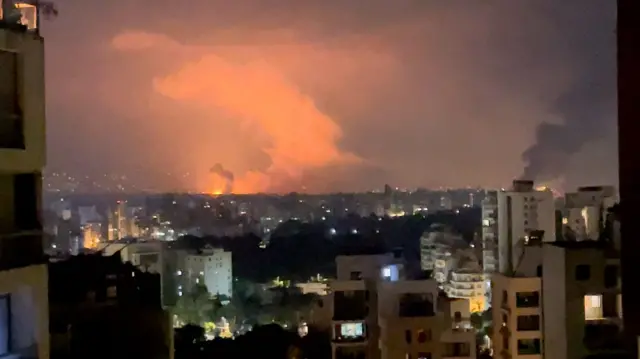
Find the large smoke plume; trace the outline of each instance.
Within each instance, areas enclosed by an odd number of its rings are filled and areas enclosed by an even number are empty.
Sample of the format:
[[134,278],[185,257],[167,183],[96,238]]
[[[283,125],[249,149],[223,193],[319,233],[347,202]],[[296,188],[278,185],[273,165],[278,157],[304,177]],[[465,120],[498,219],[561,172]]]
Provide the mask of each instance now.
[[[522,156],[526,164],[522,178],[546,182],[564,178],[567,174],[567,168],[573,156],[585,149],[590,144],[610,134],[615,126],[616,101],[615,62],[615,42],[614,23],[611,17],[601,14],[587,22],[576,31],[582,31],[569,37],[579,41],[567,45],[572,47],[570,65],[565,71],[573,74],[573,80],[567,91],[557,98],[549,112],[561,118],[561,123],[542,122],[536,130],[535,143],[524,152]],[[588,31],[587,27],[598,29],[611,28],[609,32]],[[567,8],[566,11],[575,11],[575,8]],[[557,29],[568,29],[559,25]],[[597,26],[598,21],[604,26]]]

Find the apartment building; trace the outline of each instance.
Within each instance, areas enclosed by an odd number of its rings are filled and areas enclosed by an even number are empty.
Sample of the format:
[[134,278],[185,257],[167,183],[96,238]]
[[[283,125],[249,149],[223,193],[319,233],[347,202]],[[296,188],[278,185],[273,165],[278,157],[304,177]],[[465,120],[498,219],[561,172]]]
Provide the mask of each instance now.
[[534,186],[534,182],[525,180],[514,180],[511,190],[498,192],[498,240],[499,270],[503,273],[513,271],[508,266],[518,261],[519,254],[517,248],[527,241],[533,231],[544,231],[544,241],[554,241],[556,230],[555,206],[553,194],[549,189],[538,190]]
[[197,284],[202,284],[206,286],[210,294],[215,295],[232,296],[233,281],[232,270],[232,253],[219,248],[214,248],[210,246],[207,246],[196,253],[190,253],[183,257],[184,261],[177,274],[180,278],[179,282],[178,295],[182,295],[182,293]]
[[494,358],[528,358],[533,359],[542,358],[543,347],[542,322],[543,318],[541,293],[542,285],[541,281],[542,271],[542,247],[541,243],[530,242],[530,244],[522,248],[522,253],[514,271],[501,273],[497,272],[492,274],[492,290],[493,338]]
[[330,308],[325,312],[331,316],[332,351],[334,359],[377,359],[408,358],[417,359],[454,357],[459,358],[475,358],[475,333],[468,327],[469,305],[466,301],[449,300],[442,295],[436,281],[431,279],[413,280],[406,274],[403,261],[391,254],[340,256],[336,258],[338,278],[330,283],[330,292],[321,302]]
[[423,233],[420,240],[421,260],[421,269],[427,271],[433,271],[435,267],[435,262],[438,256],[454,248],[468,246],[461,236],[453,233],[447,228],[443,224],[431,224],[430,228]]
[[482,225],[482,259],[483,269],[485,273],[492,273],[498,270],[498,227],[497,223],[498,217],[498,209],[497,192],[493,191],[488,191],[481,205]]
[[487,287],[486,283],[485,276],[478,264],[474,266],[465,266],[451,271],[449,280],[444,287],[445,292],[449,298],[455,298],[466,299],[469,305],[469,309],[471,313],[481,313],[487,309],[486,292]]
[[543,243],[538,239],[528,243],[522,250],[519,263],[514,264],[514,272],[494,274],[493,288],[494,357],[511,358],[560,358],[575,359],[598,355],[609,357],[625,353],[622,337],[621,289],[619,271],[619,251],[612,242],[596,241],[559,241],[551,243]]
[[0,356],[8,357],[17,354],[25,357],[49,359],[49,340],[47,264],[43,252],[41,216],[42,170],[45,164],[45,109],[44,42],[36,27],[36,12],[34,7],[7,0],[0,0],[0,13]]
[[51,357],[56,358],[173,358],[173,334],[172,317],[169,311],[163,310],[161,304],[161,282],[159,274],[142,271],[130,263],[123,263],[119,256],[103,256],[99,254],[83,254],[49,264],[49,291],[48,296],[50,308]]
[[591,186],[587,187],[581,187],[575,192],[565,194],[564,203],[564,210],[562,222],[564,231],[575,240],[597,240],[605,223],[608,209],[614,205],[617,201],[617,195],[614,186]]

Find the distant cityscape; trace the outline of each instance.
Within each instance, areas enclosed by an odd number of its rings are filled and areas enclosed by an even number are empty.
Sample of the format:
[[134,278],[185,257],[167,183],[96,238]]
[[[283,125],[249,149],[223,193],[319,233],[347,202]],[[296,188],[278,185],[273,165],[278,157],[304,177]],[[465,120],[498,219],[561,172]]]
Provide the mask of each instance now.
[[[233,194],[232,185],[208,194],[189,190],[190,174],[166,174],[158,187],[141,188],[126,175],[106,174],[98,178],[55,171],[43,172],[46,165],[45,74],[44,43],[39,26],[40,15],[57,16],[55,4],[45,1],[0,0],[0,303],[0,358],[196,359],[221,358],[335,359],[528,359],[636,358],[640,326],[633,280],[637,278],[635,228],[630,225],[637,210],[637,137],[634,131],[620,131],[621,194],[615,184],[600,184],[559,191],[524,175],[512,181],[508,188],[401,188],[389,183],[361,193],[305,194]],[[630,1],[622,8],[618,32],[621,61],[620,122],[637,123],[638,108],[635,77],[631,75],[639,62],[640,30],[630,31],[640,16],[640,5]],[[213,168],[231,184],[234,177],[221,166]],[[165,184],[176,183],[170,191]]]

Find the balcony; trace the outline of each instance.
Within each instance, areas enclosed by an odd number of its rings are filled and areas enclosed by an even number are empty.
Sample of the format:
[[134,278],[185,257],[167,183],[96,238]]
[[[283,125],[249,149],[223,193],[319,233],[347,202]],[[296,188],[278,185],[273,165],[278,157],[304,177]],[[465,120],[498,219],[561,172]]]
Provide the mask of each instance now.
[[435,316],[433,297],[429,294],[408,293],[403,295],[402,295],[399,301],[399,306],[398,317],[404,318],[427,317],[431,317]]
[[346,348],[340,347],[342,348],[336,348],[334,358],[339,359],[365,359],[367,358],[367,354],[365,349],[359,348]]
[[464,342],[456,342],[452,343],[444,343],[444,349],[442,355],[443,358],[452,358],[471,357],[472,351],[470,343]]
[[610,353],[623,352],[625,347],[623,334],[619,325],[610,323],[586,323],[585,328],[583,342],[586,348],[592,353]]
[[338,291],[334,292],[334,307],[333,320],[337,321],[364,320],[369,315],[368,300],[368,292],[364,290],[360,290],[358,291]]
[[0,270],[7,270],[46,263],[46,258],[43,251],[42,233],[39,231],[23,232],[5,235],[0,235]]

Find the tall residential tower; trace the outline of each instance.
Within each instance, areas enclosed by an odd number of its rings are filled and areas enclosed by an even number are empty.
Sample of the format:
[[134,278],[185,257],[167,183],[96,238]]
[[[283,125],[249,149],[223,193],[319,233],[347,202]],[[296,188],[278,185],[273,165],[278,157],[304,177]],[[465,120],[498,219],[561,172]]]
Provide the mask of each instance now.
[[36,28],[36,12],[33,6],[0,0],[0,93],[0,356],[10,356],[19,352],[22,356],[43,359],[49,358],[48,289],[47,264],[43,253],[41,216],[42,170],[45,164],[45,112],[44,43]]

